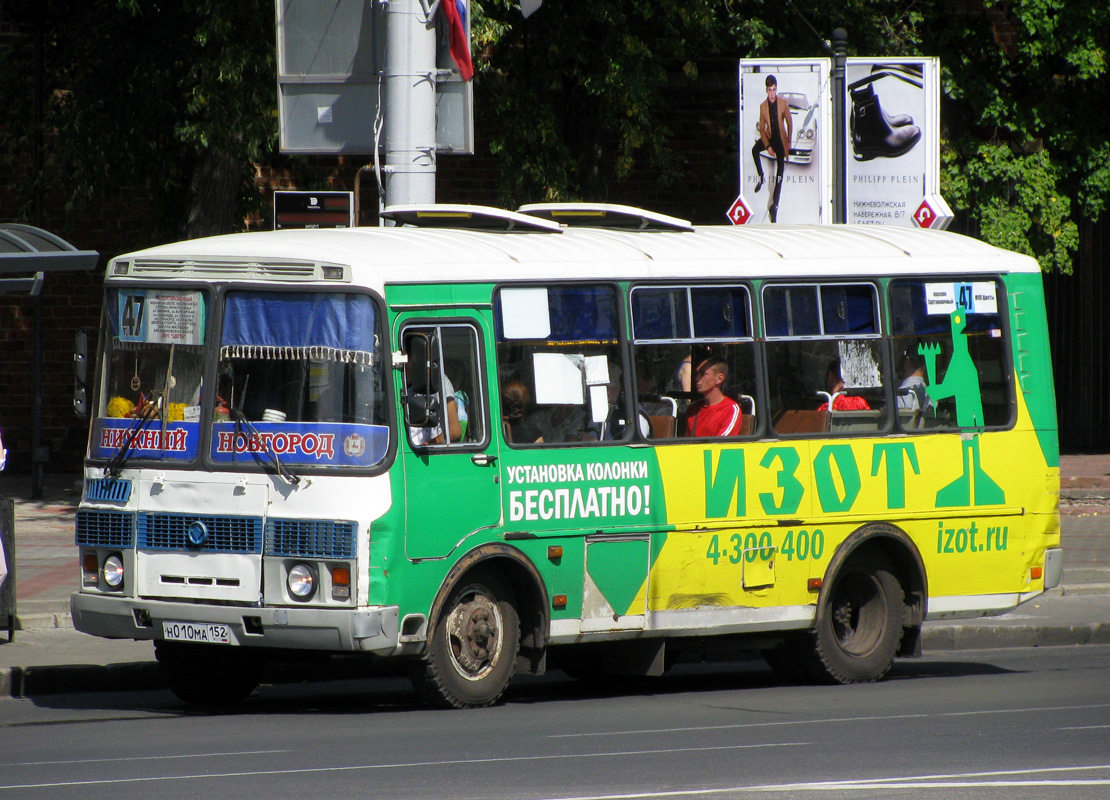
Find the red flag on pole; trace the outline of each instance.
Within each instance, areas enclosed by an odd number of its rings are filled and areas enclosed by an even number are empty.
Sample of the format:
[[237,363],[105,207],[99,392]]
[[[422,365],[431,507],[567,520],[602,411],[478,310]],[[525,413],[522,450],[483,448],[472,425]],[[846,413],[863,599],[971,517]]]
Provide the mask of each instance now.
[[448,22],[450,50],[452,57],[459,69],[460,74],[463,79],[468,81],[472,79],[474,72],[470,51],[465,15],[466,7],[464,0],[442,0],[441,5]]

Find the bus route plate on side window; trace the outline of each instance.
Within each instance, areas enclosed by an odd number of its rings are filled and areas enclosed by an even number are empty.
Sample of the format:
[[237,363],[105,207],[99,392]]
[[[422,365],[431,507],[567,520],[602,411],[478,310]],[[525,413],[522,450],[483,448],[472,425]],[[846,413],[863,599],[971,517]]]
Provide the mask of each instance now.
[[164,639],[169,640],[202,643],[214,643],[231,644],[231,632],[228,625],[216,623],[197,623],[178,621],[164,621],[162,625]]

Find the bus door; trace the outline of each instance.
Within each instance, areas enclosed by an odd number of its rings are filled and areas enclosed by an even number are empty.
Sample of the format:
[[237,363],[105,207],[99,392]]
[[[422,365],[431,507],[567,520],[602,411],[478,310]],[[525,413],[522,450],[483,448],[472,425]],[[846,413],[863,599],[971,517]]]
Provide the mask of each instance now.
[[473,317],[433,317],[426,313],[401,315],[398,319],[402,352],[409,358],[404,370],[396,372],[402,413],[400,454],[403,461],[405,486],[406,552],[409,559],[441,558],[449,554],[471,533],[500,525],[501,516],[499,452],[496,439],[490,435],[489,410],[480,321]]

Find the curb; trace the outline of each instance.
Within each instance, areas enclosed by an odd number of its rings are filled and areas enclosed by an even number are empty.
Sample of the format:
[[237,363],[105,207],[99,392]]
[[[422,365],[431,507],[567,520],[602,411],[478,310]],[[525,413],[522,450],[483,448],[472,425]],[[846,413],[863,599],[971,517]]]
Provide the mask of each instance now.
[[1099,488],[1088,488],[1084,489],[1078,488],[1060,489],[1060,495],[1061,499],[1077,500],[1110,500],[1110,487],[1103,487]]
[[1110,623],[1090,623],[1075,625],[1037,625],[1023,626],[982,624],[976,625],[940,625],[930,628],[927,622],[921,638],[923,651],[947,651],[1083,645],[1088,644],[1110,644]]
[[47,665],[31,667],[0,668],[0,697],[26,698],[65,693],[88,693],[118,691],[137,691],[161,689],[167,687],[157,662],[133,662],[107,665]]
[[[153,660],[99,665],[43,665],[31,667],[0,668],[0,697],[30,698],[55,694],[167,690],[169,685],[157,661]],[[267,666],[260,684],[316,683],[346,680],[364,680],[405,675],[405,664],[399,660],[388,662],[360,655],[337,655],[328,660],[312,659],[278,662]]]

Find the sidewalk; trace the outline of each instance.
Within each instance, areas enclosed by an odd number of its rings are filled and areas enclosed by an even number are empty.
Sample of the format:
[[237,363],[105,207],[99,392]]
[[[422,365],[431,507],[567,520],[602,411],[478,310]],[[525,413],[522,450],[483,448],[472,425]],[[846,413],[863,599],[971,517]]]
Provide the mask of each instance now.
[[[78,575],[73,516],[81,494],[78,476],[45,475],[43,499],[30,501],[30,476],[0,474],[0,494],[15,499],[17,630],[10,644],[0,631],[0,698],[67,692],[153,688],[163,686],[150,642],[99,639],[73,630],[69,614],[69,595],[76,590]],[[1064,456],[1061,460],[1061,524],[1065,563],[1064,584],[1005,616],[973,620],[927,622],[922,641],[924,651],[1099,643],[1110,644],[1110,454]],[[343,677],[359,668],[347,660]]]

